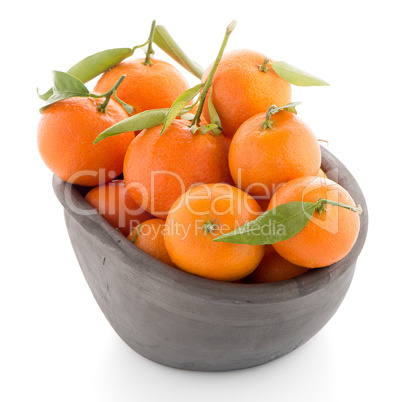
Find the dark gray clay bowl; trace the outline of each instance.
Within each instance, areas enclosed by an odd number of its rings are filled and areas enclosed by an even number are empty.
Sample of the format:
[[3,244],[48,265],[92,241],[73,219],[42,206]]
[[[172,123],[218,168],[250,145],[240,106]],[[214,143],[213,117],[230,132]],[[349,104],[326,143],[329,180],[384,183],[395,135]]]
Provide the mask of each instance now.
[[172,367],[191,370],[216,371],[241,369],[262,364],[283,356],[306,342],[324,326],[337,310],[345,296],[353,277],[357,258],[363,247],[367,232],[368,218],[365,200],[357,182],[343,164],[324,148],[322,169],[351,193],[356,202],[362,205],[361,226],[359,237],[351,252],[342,260],[326,268],[312,270],[294,279],[270,284],[248,285],[217,282],[192,275],[166,265],[151,257],[136,247],[110,225],[86,203],[79,190],[55,177],[53,181],[54,191],[65,209],[66,222],[71,241],[85,278],[98,304],[115,331],[132,349],[151,360]]

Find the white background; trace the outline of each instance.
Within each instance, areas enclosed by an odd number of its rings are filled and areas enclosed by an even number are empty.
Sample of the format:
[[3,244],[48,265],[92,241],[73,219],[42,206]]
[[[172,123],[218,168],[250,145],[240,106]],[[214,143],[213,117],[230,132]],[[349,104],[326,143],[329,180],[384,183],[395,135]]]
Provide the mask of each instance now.
[[[401,112],[401,34],[400,5],[398,1],[270,1],[222,2],[205,0],[201,2],[147,1],[61,1],[31,1],[9,2],[2,6],[0,30],[1,46],[1,187],[1,262],[0,400],[5,401],[227,401],[312,401],[401,400],[401,289],[402,273],[401,250],[401,180],[400,176]],[[36,87],[48,90],[51,70],[65,70],[87,55],[109,48],[133,46],[147,40],[151,20],[167,27],[189,56],[205,67],[215,58],[227,25],[234,19],[239,21],[226,49],[249,48],[258,50],[277,60],[284,60],[327,80],[332,86],[317,88],[294,88],[294,100],[302,100],[298,114],[313,128],[318,138],[329,140],[329,149],[346,164],[358,180],[367,198],[370,217],[370,230],[351,288],[339,310],[325,328],[305,345],[279,360],[253,369],[224,373],[201,373],[180,371],[155,364],[138,355],[121,341],[106,321],[88,289],[70,245],[63,219],[62,208],[51,191],[51,174],[42,163],[36,148],[36,130],[41,102],[36,96]],[[166,59],[161,50],[155,56]],[[192,84],[197,80],[186,74]]]

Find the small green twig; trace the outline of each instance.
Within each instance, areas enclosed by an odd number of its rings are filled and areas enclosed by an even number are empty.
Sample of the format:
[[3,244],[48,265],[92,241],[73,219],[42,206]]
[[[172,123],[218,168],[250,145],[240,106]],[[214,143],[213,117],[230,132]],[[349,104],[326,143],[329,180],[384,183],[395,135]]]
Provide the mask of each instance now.
[[148,47],[145,60],[144,60],[143,64],[147,66],[149,66],[152,64],[151,59],[151,57],[155,52],[152,47],[154,34],[155,30],[156,22],[156,20],[153,20],[149,37],[147,43],[148,41]]
[[297,114],[295,107],[301,103],[302,102],[293,102],[281,107],[277,107],[276,105],[273,105],[269,107],[266,113],[266,117],[263,123],[261,123],[261,126],[264,130],[268,128],[271,128],[274,122],[270,120],[272,115],[282,110],[291,112],[295,114]]
[[90,95],[91,97],[96,98],[101,98],[105,97],[105,101],[97,107],[100,112],[105,113],[106,113],[108,104],[112,95],[117,89],[126,76],[122,75],[116,83],[107,93],[99,95],[91,94]]
[[316,203],[316,205],[315,209],[321,214],[322,212],[326,211],[325,207],[327,204],[344,208],[360,214],[363,212],[360,203],[357,207],[342,203],[324,199],[320,198]]
[[270,119],[271,119],[272,114],[275,114],[278,110],[278,108],[274,105],[273,105],[269,107],[266,113],[266,117],[264,121],[261,125],[261,126],[263,129],[264,130],[272,127],[273,123]]

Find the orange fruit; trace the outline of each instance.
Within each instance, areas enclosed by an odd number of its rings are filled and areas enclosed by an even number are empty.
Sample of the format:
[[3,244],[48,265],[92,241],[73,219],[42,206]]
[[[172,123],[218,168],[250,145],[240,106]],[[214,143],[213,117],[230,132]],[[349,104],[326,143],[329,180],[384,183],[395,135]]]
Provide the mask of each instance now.
[[172,266],[174,266],[168,253],[164,241],[165,222],[163,219],[154,219],[146,220],[132,230],[128,237],[129,240],[133,242],[133,244],[141,249],[153,257],[166,264]]
[[151,59],[152,64],[149,66],[143,64],[145,59],[135,59],[119,63],[119,64],[103,74],[95,86],[94,90],[99,93],[105,93],[110,90],[117,81],[122,75],[126,76],[118,88],[117,93],[117,97],[135,108],[133,114],[152,109],[165,108],[169,108],[177,97],[183,92],[189,88],[187,81],[180,71],[167,62],[155,59]]
[[210,279],[232,282],[243,278],[252,272],[259,264],[264,254],[264,246],[259,246],[218,242],[213,241],[216,237],[233,230],[260,215],[261,210],[258,204],[252,197],[240,190],[227,184],[218,183],[195,186],[191,188],[178,199],[171,208],[166,221],[165,244],[171,259],[177,267],[187,272]]
[[248,276],[242,281],[245,283],[267,283],[280,281],[293,278],[302,274],[309,270],[307,268],[301,267],[291,263],[283,258],[277,253],[272,245],[266,245],[264,257],[258,267]]
[[[360,219],[358,213],[341,207],[327,204],[321,214],[315,210],[312,218],[302,230],[291,238],[274,244],[275,250],[284,258],[294,264],[308,268],[314,268],[323,267],[335,263],[347,255],[352,248],[358,236],[360,225]],[[331,180],[318,177],[302,177],[288,182],[277,190],[270,202],[268,210],[288,202],[297,201],[310,202],[314,203],[321,198],[354,206],[355,202],[345,189]]]
[[223,135],[215,136],[210,132],[202,136],[199,131],[192,135],[189,127],[180,120],[175,120],[161,136],[162,125],[144,130],[135,138],[128,148],[124,162],[124,176],[128,190],[135,201],[154,216],[165,218],[171,207],[178,197],[192,185],[201,183],[224,182],[230,182],[231,178],[228,165],[228,154],[229,144]]
[[[212,86],[212,102],[220,118],[223,131],[227,136],[232,137],[240,125],[245,121],[256,114],[266,111],[268,107],[274,104],[279,107],[288,104],[291,100],[291,85],[277,75],[268,63],[266,72],[260,70],[259,66],[262,65],[266,56],[253,50],[234,50],[224,54],[213,77]],[[203,114],[209,123],[208,98],[204,105]],[[211,64],[203,74],[202,81],[205,82],[212,67]]]
[[100,213],[100,215],[114,227],[120,230],[124,236],[128,236],[135,226],[144,221],[152,218],[152,215],[140,208],[130,195],[126,188],[123,180],[114,180],[103,185],[95,187],[86,194],[85,198],[88,203]]
[[313,132],[299,117],[289,111],[279,111],[271,116],[272,127],[264,129],[261,125],[265,120],[265,112],[255,115],[242,124],[233,138],[229,152],[229,163],[231,174],[237,186],[251,195],[262,196],[269,199],[279,186],[294,178],[310,175],[316,175],[320,168],[321,160],[321,153],[319,144]]
[[317,174],[316,174],[318,177],[327,178],[327,176],[324,171],[320,168]]
[[62,180],[79,185],[92,186],[102,184],[113,179],[122,173],[124,156],[127,149],[134,137],[134,132],[129,132],[107,138],[94,145],[93,142],[100,133],[116,123],[128,117],[126,111],[114,100],[110,99],[106,112],[101,112],[96,108],[105,100],[80,97],[75,97],[57,102],[48,106],[41,117],[38,127],[38,146],[40,154],[45,163],[52,172]]

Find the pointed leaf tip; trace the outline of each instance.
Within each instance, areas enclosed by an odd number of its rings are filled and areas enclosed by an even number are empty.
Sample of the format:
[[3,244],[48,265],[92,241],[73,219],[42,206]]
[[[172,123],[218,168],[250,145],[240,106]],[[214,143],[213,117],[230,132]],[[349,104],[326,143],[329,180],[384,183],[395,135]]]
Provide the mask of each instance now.
[[273,61],[271,64],[275,72],[283,79],[291,84],[299,86],[330,86],[327,82],[296,67],[282,61]]
[[182,111],[188,104],[201,90],[205,85],[201,83],[185,91],[180,95],[176,99],[173,103],[169,110],[168,114],[166,116],[162,130],[161,135],[163,134],[173,121]]

